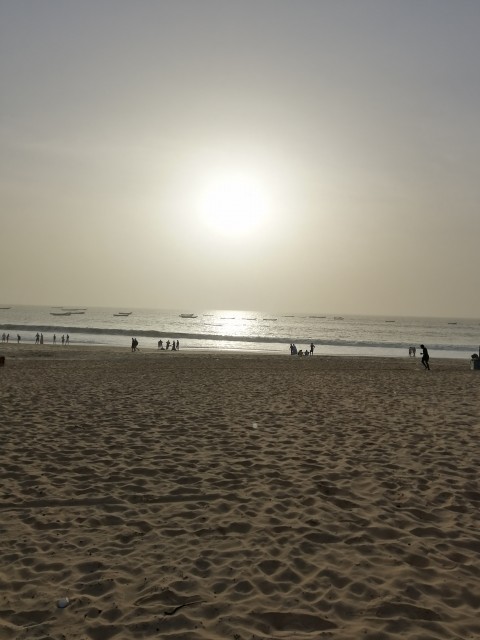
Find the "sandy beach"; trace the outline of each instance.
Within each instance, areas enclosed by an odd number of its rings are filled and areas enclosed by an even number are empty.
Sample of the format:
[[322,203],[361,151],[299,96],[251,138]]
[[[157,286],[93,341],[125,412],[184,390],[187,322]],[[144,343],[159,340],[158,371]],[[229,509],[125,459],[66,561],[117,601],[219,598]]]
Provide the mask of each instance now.
[[[1,344],[6,366],[0,369],[0,515],[0,640],[94,640],[152,638],[183,640],[331,639],[340,640],[478,640],[480,636],[480,488],[478,466],[480,455],[480,371],[470,371],[469,361],[431,359],[431,372],[424,371],[419,358],[385,359],[143,351],[91,347]],[[65,609],[57,606],[62,597],[70,600]]]

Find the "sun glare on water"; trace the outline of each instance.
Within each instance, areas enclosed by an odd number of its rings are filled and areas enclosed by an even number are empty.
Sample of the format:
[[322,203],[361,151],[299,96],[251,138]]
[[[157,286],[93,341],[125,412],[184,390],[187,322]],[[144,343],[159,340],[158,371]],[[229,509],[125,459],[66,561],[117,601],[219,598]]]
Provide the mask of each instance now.
[[200,196],[200,214],[202,219],[211,230],[219,234],[229,236],[244,236],[255,232],[264,224],[270,212],[270,205],[268,195],[262,183],[253,176],[243,173],[230,173],[221,175],[217,175],[206,182]]

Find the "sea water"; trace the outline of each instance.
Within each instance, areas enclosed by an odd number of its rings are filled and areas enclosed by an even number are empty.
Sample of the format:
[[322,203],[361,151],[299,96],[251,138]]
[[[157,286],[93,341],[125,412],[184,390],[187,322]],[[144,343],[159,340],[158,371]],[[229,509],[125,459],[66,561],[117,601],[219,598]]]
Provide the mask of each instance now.
[[[9,333],[12,342],[19,333],[22,343],[34,343],[36,333],[43,333],[45,343],[51,343],[55,333],[59,344],[62,335],[69,334],[71,343],[90,345],[131,346],[131,337],[136,337],[141,348],[157,348],[158,341],[179,340],[181,349],[229,350],[290,354],[289,344],[295,343],[298,349],[309,348],[311,343],[315,344],[315,354],[330,355],[354,355],[395,357],[408,355],[408,347],[426,344],[432,357],[468,358],[480,348],[480,319],[352,316],[339,316],[324,314],[234,310],[184,310],[126,309],[71,307],[12,306],[0,309],[0,334]],[[181,317],[182,313],[191,314],[196,317]]]

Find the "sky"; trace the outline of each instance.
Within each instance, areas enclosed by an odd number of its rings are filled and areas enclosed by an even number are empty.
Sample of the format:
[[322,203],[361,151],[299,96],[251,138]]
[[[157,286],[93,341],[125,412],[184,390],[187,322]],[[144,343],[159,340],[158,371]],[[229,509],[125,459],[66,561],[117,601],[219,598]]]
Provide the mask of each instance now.
[[134,307],[192,310],[217,309],[279,310],[382,315],[479,317],[480,205],[480,2],[474,0],[75,0],[0,0],[0,304],[23,304]]

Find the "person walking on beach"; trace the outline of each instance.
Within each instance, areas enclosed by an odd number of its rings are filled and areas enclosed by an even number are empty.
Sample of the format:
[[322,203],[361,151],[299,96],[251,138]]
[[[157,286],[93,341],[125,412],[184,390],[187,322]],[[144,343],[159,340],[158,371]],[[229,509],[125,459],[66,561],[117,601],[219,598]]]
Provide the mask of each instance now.
[[421,361],[423,365],[426,370],[430,370],[429,361],[429,354],[427,348],[422,344],[421,343],[420,347],[422,350],[422,357]]
[[18,333],[17,335],[17,344],[20,344],[21,338],[21,337]]
[[40,333],[39,335],[38,331],[35,337],[35,344],[39,344],[40,337]]
[[67,334],[66,336],[65,345],[69,345],[69,335]]
[[65,343],[65,338],[63,334],[61,340],[63,346]]
[[310,345],[310,355],[313,356],[314,352],[315,346],[312,341],[312,343]]
[[56,334],[54,334],[53,337],[53,343],[55,346],[56,342]]

